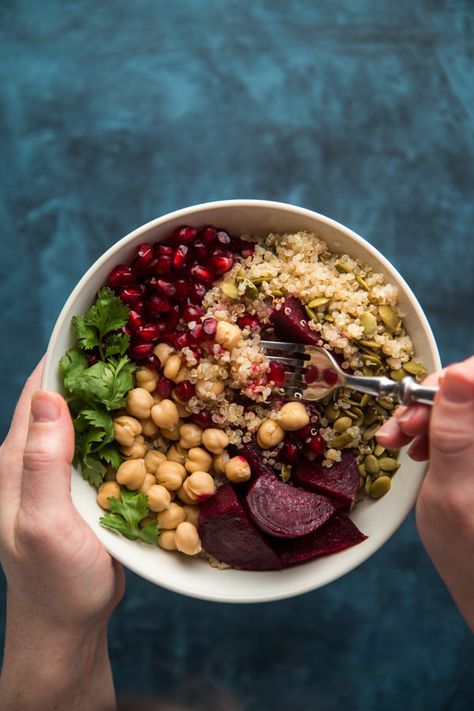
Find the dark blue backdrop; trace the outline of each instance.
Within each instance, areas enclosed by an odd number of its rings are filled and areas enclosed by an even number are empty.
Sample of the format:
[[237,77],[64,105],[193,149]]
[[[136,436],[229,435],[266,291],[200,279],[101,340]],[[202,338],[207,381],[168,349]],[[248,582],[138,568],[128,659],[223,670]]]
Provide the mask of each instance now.
[[[471,0],[329,0],[290,2],[286,0],[156,0],[116,1],[3,0],[0,10],[1,174],[0,214],[1,220],[2,438],[23,381],[45,349],[52,326],[67,295],[83,272],[106,247],[135,227],[170,210],[208,200],[241,197],[267,198],[292,202],[320,211],[352,227],[379,248],[405,276],[428,314],[445,363],[474,352],[473,293],[474,82],[473,77],[474,6]],[[474,708],[473,642],[418,541],[412,516],[387,545],[369,561],[337,583],[297,599],[259,606],[223,606],[178,597],[129,574],[127,596],[112,620],[111,651],[118,688],[174,698],[193,711],[212,708],[232,711],[454,709]]]

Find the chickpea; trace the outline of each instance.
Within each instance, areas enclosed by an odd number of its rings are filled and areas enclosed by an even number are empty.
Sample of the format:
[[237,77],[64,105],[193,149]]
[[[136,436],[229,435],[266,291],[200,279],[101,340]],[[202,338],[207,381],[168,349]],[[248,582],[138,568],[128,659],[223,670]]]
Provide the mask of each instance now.
[[153,349],[153,353],[159,358],[161,366],[164,367],[167,360],[172,354],[176,353],[175,349],[167,343],[160,343]]
[[139,366],[135,373],[135,377],[138,387],[143,388],[151,393],[155,390],[158,375],[156,370],[145,366]]
[[203,400],[209,400],[214,399],[224,391],[225,386],[223,381],[219,380],[213,382],[205,380],[198,380],[196,383],[196,395]]
[[171,445],[167,452],[167,457],[168,461],[178,462],[179,464],[184,465],[187,457],[187,451],[178,443],[174,443],[176,444]]
[[276,420],[269,418],[262,422],[257,432],[257,442],[262,449],[269,449],[275,447],[283,441],[285,434],[284,430]]
[[185,380],[189,380],[190,375],[189,370],[186,366],[181,366],[181,367],[178,373],[175,377],[174,381],[176,384]]
[[191,498],[190,497],[186,491],[183,484],[177,491],[176,493],[179,499],[182,503],[186,505],[190,505],[194,506],[196,503],[195,497]]
[[225,476],[231,481],[237,483],[247,481],[251,475],[251,469],[247,460],[243,457],[239,456],[235,456],[229,460],[225,467]]
[[153,405],[151,409],[151,416],[154,423],[161,429],[171,429],[176,426],[179,420],[179,414],[175,404],[172,400],[164,399],[158,404]]
[[183,481],[183,489],[188,498],[195,503],[202,498],[206,498],[215,494],[216,488],[213,478],[209,473],[202,471],[196,471]]
[[110,497],[114,497],[120,500],[120,485],[115,481],[107,481],[99,486],[97,494],[97,502],[100,507],[106,510],[110,510],[111,508],[110,504],[107,499]]
[[163,485],[155,484],[150,487],[146,493],[148,497],[148,508],[154,512],[160,512],[166,509],[171,503],[170,493]]
[[216,428],[208,428],[203,433],[202,438],[202,442],[205,448],[214,454],[222,454],[229,444],[229,437],[224,431]]
[[200,512],[200,508],[199,506],[184,504],[183,509],[185,512],[186,518],[185,520],[191,523],[196,526],[198,525],[199,514]]
[[164,398],[156,391],[152,393],[152,396],[154,404],[158,404],[162,402]]
[[136,418],[125,415],[122,415],[114,419],[114,432],[115,440],[120,444],[127,447],[132,445],[136,436],[142,433],[142,426]]
[[158,545],[165,550],[170,551],[176,550],[175,537],[175,530],[163,530],[160,534],[158,538]]
[[128,458],[143,458],[147,451],[147,446],[144,439],[143,435],[138,435],[135,439],[133,443],[130,447],[121,447],[121,452]]
[[188,451],[186,460],[184,466],[189,473],[193,473],[195,471],[207,471],[210,469],[212,462],[212,458],[208,452],[202,448],[198,447],[193,447]]
[[166,509],[157,513],[158,529],[174,529],[185,520],[185,513],[182,507],[172,501]]
[[220,454],[214,455],[213,460],[213,467],[216,474],[223,475],[225,474],[225,467],[227,463],[231,459],[227,451],[225,451]]
[[169,429],[165,428],[160,429],[160,434],[166,439],[170,440],[174,442],[179,442],[180,437],[179,430],[181,425],[181,421],[178,422],[174,427]]
[[174,382],[177,382],[176,379],[181,368],[182,362],[182,356],[176,353],[169,356],[166,361],[163,368],[163,373],[166,378]]
[[180,418],[184,419],[190,417],[192,413],[186,408],[187,407],[177,400],[176,401],[176,405]]
[[242,337],[242,330],[235,324],[224,321],[219,321],[216,328],[215,338],[215,342],[221,345],[228,350],[232,350],[240,341]]
[[186,475],[186,471],[183,465],[176,462],[166,461],[158,465],[155,475],[158,483],[162,485],[169,490],[175,491],[180,488]]
[[126,410],[132,415],[140,419],[147,419],[150,415],[150,411],[154,404],[153,398],[148,390],[137,386],[128,392],[126,404]]
[[187,423],[182,425],[179,430],[180,436],[180,446],[184,448],[189,449],[200,446],[202,441],[202,434],[203,430],[199,425],[191,423]]
[[141,421],[143,435],[147,437],[152,438],[156,435],[158,431],[158,427],[156,425],[150,417]]
[[156,479],[153,475],[148,472],[147,472],[144,479],[143,484],[139,487],[138,491],[146,494],[151,487],[155,485],[156,485]]
[[308,424],[310,418],[305,405],[300,402],[295,401],[287,403],[282,407],[277,416],[277,421],[284,430],[289,431],[295,431],[300,429]]
[[144,458],[145,466],[148,473],[155,474],[158,466],[162,463],[167,461],[167,458],[165,454],[159,451],[155,450],[149,450],[146,454]]
[[147,472],[145,466],[145,462],[143,458],[139,458],[137,459],[132,459],[126,460],[118,467],[116,478],[119,483],[131,490],[137,490],[142,486]]
[[197,528],[191,523],[185,521],[179,524],[175,532],[175,543],[177,550],[187,555],[197,555],[202,549],[199,534]]

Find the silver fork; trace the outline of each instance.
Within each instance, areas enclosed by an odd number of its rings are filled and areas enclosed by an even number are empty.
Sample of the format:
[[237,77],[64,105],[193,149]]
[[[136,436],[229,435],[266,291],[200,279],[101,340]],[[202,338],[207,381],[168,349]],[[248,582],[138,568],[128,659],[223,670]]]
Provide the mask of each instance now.
[[286,379],[283,389],[286,395],[295,399],[314,401],[320,400],[337,388],[345,387],[382,398],[391,397],[404,405],[416,402],[432,405],[438,388],[419,385],[412,377],[406,377],[399,381],[395,381],[385,376],[356,376],[344,372],[330,353],[322,347],[276,341],[261,341],[269,360],[278,362],[288,367],[286,371]]

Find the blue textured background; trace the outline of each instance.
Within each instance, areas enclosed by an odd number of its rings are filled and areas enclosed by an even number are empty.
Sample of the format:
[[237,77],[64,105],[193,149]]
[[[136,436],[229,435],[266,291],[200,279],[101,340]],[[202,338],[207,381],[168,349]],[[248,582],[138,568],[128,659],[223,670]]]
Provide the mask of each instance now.
[[[2,438],[24,379],[45,349],[50,331],[67,295],[83,272],[106,247],[135,227],[170,210],[203,201],[235,197],[259,197],[293,202],[323,212],[358,231],[390,258],[412,286],[430,320],[445,363],[473,352],[474,85],[473,74],[474,6],[471,0],[344,0],[338,1],[120,0],[98,3],[92,0],[3,0],[0,9],[0,172],[1,265],[0,284]],[[461,711],[474,708],[473,641],[420,545],[412,516],[380,553],[339,582],[300,598],[261,606],[222,606],[178,597],[129,574],[127,595],[111,623],[111,652],[118,688],[180,701],[187,710],[308,711],[428,709]]]

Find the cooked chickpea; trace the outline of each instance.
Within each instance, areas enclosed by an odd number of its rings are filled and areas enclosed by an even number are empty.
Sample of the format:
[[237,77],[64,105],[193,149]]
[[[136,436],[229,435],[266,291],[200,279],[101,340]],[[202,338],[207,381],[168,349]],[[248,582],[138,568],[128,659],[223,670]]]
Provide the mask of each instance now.
[[178,373],[175,377],[174,382],[177,384],[185,380],[189,380],[190,374],[189,369],[185,366],[181,366],[181,367]]
[[175,533],[175,543],[177,550],[187,555],[196,555],[202,550],[199,534],[197,528],[192,523],[184,521],[177,526]]
[[186,478],[183,483],[183,489],[189,499],[195,503],[202,498],[206,498],[215,494],[216,488],[213,478],[209,473],[202,471],[196,471]]
[[155,390],[157,381],[158,375],[156,370],[145,366],[139,366],[135,372],[135,376],[136,382],[138,387],[143,388],[151,393]]
[[276,420],[269,418],[262,422],[257,432],[257,442],[262,449],[269,449],[278,445],[283,441],[285,434],[284,430]]
[[157,513],[158,529],[174,529],[185,520],[185,513],[182,507],[172,501],[166,509]]
[[146,494],[148,491],[152,486],[156,485],[156,479],[153,475],[148,472],[147,472],[145,476],[145,478],[142,484],[139,488],[138,491]]
[[155,474],[158,466],[162,463],[167,461],[167,457],[164,453],[157,450],[149,450],[146,454],[144,458],[145,466],[148,473]]
[[183,507],[186,517],[186,521],[191,523],[196,526],[198,525],[199,514],[200,512],[200,507],[198,506],[185,504]]
[[110,510],[111,507],[107,499],[110,497],[114,497],[120,500],[120,485],[115,481],[107,481],[99,486],[97,494],[97,502],[100,507],[106,510]]
[[225,386],[223,381],[219,380],[213,382],[205,380],[198,380],[196,383],[196,395],[203,400],[209,400],[214,399],[224,391]]
[[126,410],[132,415],[140,419],[145,419],[149,417],[152,406],[153,407],[154,403],[152,395],[146,389],[139,387],[131,389],[128,393],[126,404]]
[[176,550],[175,537],[175,530],[163,530],[160,534],[158,538],[158,545],[165,550],[170,551]]
[[156,425],[151,418],[141,420],[141,422],[143,435],[147,437],[152,438],[156,435],[158,431],[158,427]]
[[247,460],[241,456],[235,456],[229,460],[225,467],[225,476],[231,481],[237,483],[247,481],[251,475],[251,469]]
[[203,430],[199,425],[191,423],[186,423],[181,426],[179,431],[180,435],[180,439],[179,443],[181,447],[188,449],[200,446],[202,441],[202,434]]
[[180,418],[184,419],[190,417],[192,413],[186,408],[187,407],[177,400],[176,401],[176,405]]
[[300,402],[295,401],[287,403],[282,407],[277,416],[277,421],[284,430],[289,431],[294,431],[306,426],[309,422],[309,415],[304,404]]
[[166,343],[160,343],[153,349],[153,353],[159,358],[161,366],[164,367],[167,360],[170,356],[176,352],[173,347]]
[[187,454],[187,450],[181,447],[179,443],[174,443],[176,444],[171,445],[166,454],[168,461],[178,462],[179,464],[184,465],[186,460]]
[[186,460],[184,466],[189,473],[193,473],[195,471],[207,471],[210,469],[212,462],[212,458],[208,452],[204,449],[199,447],[193,447],[188,451]]
[[222,454],[223,452],[229,444],[229,437],[224,431],[216,428],[209,428],[203,431],[202,442],[206,449],[214,454]]
[[182,362],[182,356],[176,353],[169,356],[166,361],[163,368],[163,373],[166,378],[174,382],[177,382],[176,379],[181,368]]
[[178,489],[176,493],[179,499],[183,504],[188,505],[194,505],[197,503],[196,502],[195,498],[190,498],[184,487],[184,482],[183,485]]
[[151,409],[151,416],[154,423],[160,428],[167,429],[171,429],[176,426],[179,420],[179,414],[176,405],[172,400],[164,399],[158,404],[153,405]]
[[119,483],[131,490],[138,490],[143,483],[147,472],[145,466],[145,462],[143,458],[139,458],[137,459],[132,459],[126,460],[118,467],[116,478]]
[[114,419],[114,432],[115,440],[120,444],[127,447],[132,445],[135,439],[142,431],[142,426],[136,418],[125,415],[122,415]]
[[224,321],[219,321],[216,328],[215,338],[215,342],[221,345],[228,350],[232,350],[240,341],[242,337],[242,330],[235,324]]
[[171,502],[170,493],[163,485],[155,484],[150,487],[146,493],[148,497],[148,508],[154,512],[160,512],[167,508]]
[[172,491],[178,490],[181,486],[186,475],[186,471],[183,465],[172,461],[167,461],[158,465],[155,475],[157,482]]
[[216,474],[223,475],[225,474],[225,467],[227,463],[230,459],[230,456],[226,450],[220,454],[214,455],[213,460],[213,467]]
[[123,454],[128,458],[143,458],[147,451],[147,446],[144,439],[143,435],[138,435],[130,447],[121,447],[120,449]]
[[180,437],[179,432],[180,427],[182,423],[179,420],[176,425],[171,428],[161,428],[160,433],[164,438],[170,440],[174,442],[179,442]]

